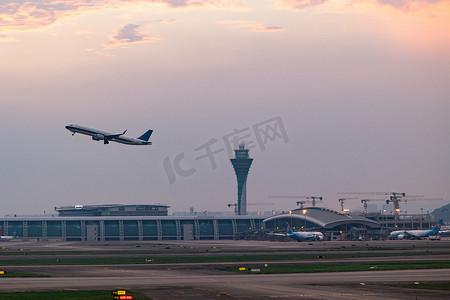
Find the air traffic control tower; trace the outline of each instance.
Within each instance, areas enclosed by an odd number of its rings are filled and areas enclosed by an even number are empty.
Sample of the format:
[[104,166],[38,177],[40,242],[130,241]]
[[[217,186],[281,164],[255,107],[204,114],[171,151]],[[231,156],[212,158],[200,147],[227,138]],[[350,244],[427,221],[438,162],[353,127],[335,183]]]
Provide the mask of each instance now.
[[237,215],[246,215],[247,213],[246,188],[246,184],[249,170],[253,160],[252,158],[249,158],[248,149],[245,149],[244,142],[238,145],[239,149],[234,150],[235,154],[235,158],[231,159],[231,162],[234,168],[237,177],[238,189]]

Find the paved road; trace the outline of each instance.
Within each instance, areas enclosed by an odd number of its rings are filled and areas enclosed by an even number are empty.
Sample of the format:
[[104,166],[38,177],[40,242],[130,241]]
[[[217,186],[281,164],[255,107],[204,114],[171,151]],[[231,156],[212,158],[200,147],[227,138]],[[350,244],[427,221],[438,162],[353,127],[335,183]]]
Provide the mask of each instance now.
[[[122,250],[128,247],[136,250],[159,249],[166,250],[166,245],[174,249],[182,245],[185,247],[192,247],[196,249],[210,249],[215,246],[216,249],[225,250],[250,251],[254,250],[261,251],[262,249],[274,251],[279,249],[284,250],[312,250],[320,248],[324,249],[329,247],[333,248],[350,249],[354,247],[362,247],[370,245],[370,247],[392,248],[415,247],[419,248],[433,246],[440,246],[447,249],[450,245],[450,237],[445,237],[440,241],[418,240],[396,240],[374,241],[332,241],[298,242],[280,242],[235,240],[222,240],[212,241],[208,240],[194,241],[175,241],[171,240],[157,241],[121,241],[85,242],[74,241],[72,242],[59,242],[53,241],[47,242],[27,241],[15,240],[2,243],[3,246],[14,249],[37,250],[48,251],[71,250],[76,251],[81,250],[97,250],[101,251],[114,250]],[[141,246],[138,248],[134,247],[137,245]]]
[[[417,291],[405,293],[404,291],[399,292],[393,287],[386,288],[385,284],[403,282],[411,283],[415,281],[420,282],[435,282],[450,281],[450,269],[434,270],[370,271],[364,272],[330,273],[260,275],[246,274],[218,275],[191,275],[183,273],[153,270],[149,276],[142,277],[128,276],[122,274],[118,277],[69,277],[47,278],[5,278],[1,279],[0,291],[20,291],[64,289],[114,289],[118,288],[131,289],[142,291],[154,299],[175,299],[177,293],[184,291],[183,295],[178,295],[185,299],[191,299],[220,297],[234,299],[267,299],[272,298],[315,299],[412,299]],[[420,292],[420,299],[440,299],[449,298],[450,292]]]
[[[352,263],[361,262],[377,264],[381,262],[434,261],[450,261],[450,255],[429,255],[425,256],[408,256],[386,257],[370,257],[348,258],[303,259],[301,260],[253,261],[231,262],[213,262],[191,263],[140,264],[95,265],[40,265],[18,266],[5,266],[1,269],[10,272],[33,273],[55,277],[69,277],[92,276],[121,276],[120,272],[128,272],[126,276],[146,276],[148,271],[157,270],[170,270],[181,269],[193,273],[203,274],[209,272],[213,272],[218,268],[226,266],[263,266],[264,264],[275,265],[298,264],[317,264],[340,263]],[[132,269],[134,273],[129,273]]]

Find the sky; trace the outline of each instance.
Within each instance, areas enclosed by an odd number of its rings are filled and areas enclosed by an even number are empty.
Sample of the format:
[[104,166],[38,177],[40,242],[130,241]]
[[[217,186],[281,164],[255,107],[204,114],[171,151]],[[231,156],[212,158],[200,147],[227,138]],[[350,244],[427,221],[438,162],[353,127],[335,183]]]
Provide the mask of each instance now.
[[[340,192],[398,192],[445,200],[401,203],[402,214],[434,209],[450,202],[450,0],[183,0],[111,1],[91,0],[61,1],[52,0],[0,1],[0,215],[56,213],[53,207],[82,204],[168,204],[170,213],[189,210],[192,206],[197,211],[233,211],[226,205],[237,202],[236,178],[229,159],[233,148],[243,141],[248,145],[253,162],[247,184],[248,211],[296,209],[296,199],[271,199],[270,195],[325,197],[322,206],[339,209]],[[78,134],[73,136],[63,127],[72,123],[80,124],[137,137],[153,128],[152,146],[131,146],[114,143],[107,145]],[[347,209],[361,209],[360,199],[345,202]],[[364,194],[364,198],[380,197]]]

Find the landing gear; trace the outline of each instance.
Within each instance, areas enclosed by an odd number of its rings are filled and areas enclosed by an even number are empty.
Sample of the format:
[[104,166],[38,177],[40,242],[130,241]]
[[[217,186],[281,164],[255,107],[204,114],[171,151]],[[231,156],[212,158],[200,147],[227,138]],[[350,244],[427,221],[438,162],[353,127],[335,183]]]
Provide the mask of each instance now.
[[109,142],[107,139],[106,139],[104,139],[104,143],[105,145],[110,143]]
[[74,136],[75,132],[74,133],[73,131],[72,136]]

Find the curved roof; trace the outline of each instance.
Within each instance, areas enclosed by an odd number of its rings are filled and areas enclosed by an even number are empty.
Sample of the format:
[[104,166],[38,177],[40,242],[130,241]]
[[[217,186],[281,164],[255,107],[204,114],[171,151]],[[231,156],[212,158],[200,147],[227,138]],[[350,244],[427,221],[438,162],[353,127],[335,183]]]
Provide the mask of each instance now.
[[332,209],[317,207],[306,207],[308,208],[292,210],[290,214],[283,214],[272,216],[262,221],[267,222],[274,220],[288,218],[294,218],[307,221],[316,224],[321,227],[326,229],[330,229],[341,225],[350,224],[358,224],[373,228],[381,228],[380,224],[374,221],[361,216],[349,214],[345,214]]

